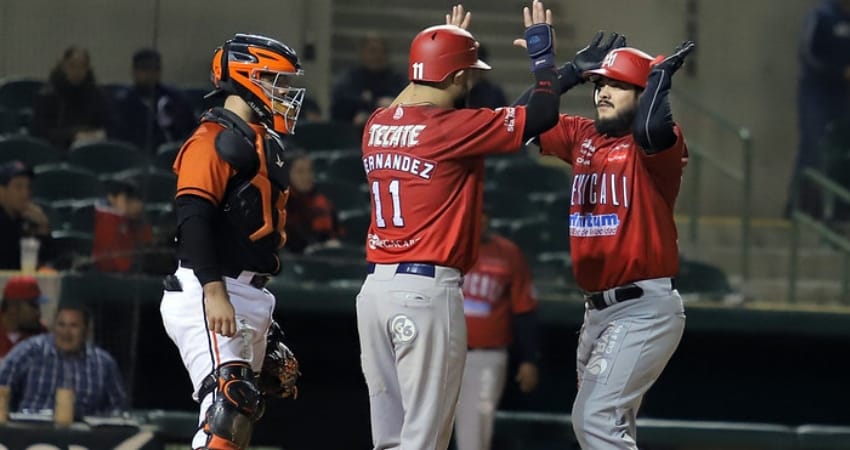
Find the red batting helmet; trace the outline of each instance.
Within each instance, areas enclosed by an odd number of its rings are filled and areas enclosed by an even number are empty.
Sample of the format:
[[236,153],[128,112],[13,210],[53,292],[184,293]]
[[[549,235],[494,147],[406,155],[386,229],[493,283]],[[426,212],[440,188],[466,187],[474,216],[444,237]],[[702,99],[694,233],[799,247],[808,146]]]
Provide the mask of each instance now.
[[427,28],[419,33],[412,41],[409,56],[409,80],[414,81],[441,82],[450,74],[461,69],[472,69],[491,70],[490,66],[478,59],[478,50],[479,44],[469,32],[459,27],[452,25],[441,25]]
[[595,75],[602,76],[615,80],[635,85],[641,88],[645,88],[647,83],[649,73],[655,59],[651,56],[637,49],[628,47],[611,50],[604,59],[600,68],[586,71],[582,74],[586,78],[590,78]]

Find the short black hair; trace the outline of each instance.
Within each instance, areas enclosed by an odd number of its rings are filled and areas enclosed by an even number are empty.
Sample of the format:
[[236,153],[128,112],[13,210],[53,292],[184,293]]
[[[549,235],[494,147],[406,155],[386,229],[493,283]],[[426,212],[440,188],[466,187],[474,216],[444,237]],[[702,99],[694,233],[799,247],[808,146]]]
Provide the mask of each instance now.
[[138,49],[133,55],[132,60],[132,67],[135,69],[161,69],[161,54],[155,49],[149,48]]
[[0,185],[4,186],[8,185],[12,178],[19,176],[26,176],[30,178],[34,178],[34,172],[29,166],[20,161],[14,160],[15,161],[10,161],[0,165]]
[[141,198],[139,186],[134,181],[125,179],[112,179],[105,182],[106,190],[108,195],[117,195],[124,194],[129,198]]
[[66,302],[61,302],[57,307],[55,315],[58,317],[59,313],[64,310],[76,311],[80,312],[83,316],[84,323],[87,329],[92,326],[92,313],[90,308],[86,305],[80,302],[76,301],[70,301]]

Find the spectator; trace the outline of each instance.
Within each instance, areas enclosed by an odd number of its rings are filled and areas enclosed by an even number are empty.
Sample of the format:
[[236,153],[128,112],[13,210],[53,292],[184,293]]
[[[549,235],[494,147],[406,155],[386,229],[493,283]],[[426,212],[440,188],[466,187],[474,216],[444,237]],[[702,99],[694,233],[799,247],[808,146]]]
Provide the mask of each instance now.
[[455,442],[458,450],[490,450],[495,415],[506,381],[508,366],[508,348],[516,336],[519,365],[514,378],[523,394],[536,389],[538,381],[539,328],[536,311],[537,301],[529,268],[522,253],[515,243],[493,232],[490,228],[490,207],[485,207],[481,219],[482,223],[481,244],[477,261],[463,279],[464,311],[466,319],[468,348],[455,421]]
[[48,82],[36,96],[33,109],[32,134],[46,139],[59,148],[68,148],[86,143],[105,139],[110,118],[109,106],[107,98],[96,84],[95,77],[90,65],[90,57],[87,50],[72,46],[65,50],[62,58],[50,74]]
[[312,159],[306,153],[298,151],[294,153],[289,162],[290,193],[287,205],[287,220],[285,228],[287,239],[285,248],[294,253],[304,253],[310,246],[322,246],[339,245],[337,238],[340,234],[340,228],[334,205],[325,195],[317,191],[315,183],[315,176]]
[[13,161],[0,166],[0,270],[20,270],[20,241],[22,237],[37,237],[40,241],[39,262],[43,263],[51,257],[51,250],[50,227],[48,219],[42,208],[33,202],[31,196],[31,185],[33,174],[31,169],[19,161]]
[[[467,101],[467,107],[474,108],[489,108],[493,109],[507,105],[507,100],[504,92],[501,87],[489,79],[486,71],[473,71],[473,86],[470,91]],[[483,45],[478,47],[479,56],[482,60],[489,61],[489,55],[486,48]]]
[[305,95],[300,112],[299,117],[300,123],[314,123],[323,121],[321,108],[316,100],[309,96]]
[[819,190],[800,182],[802,170],[809,167],[823,171],[825,162],[820,150],[820,145],[830,124],[847,116],[850,111],[850,0],[822,0],[809,14],[806,20],[800,44],[800,73],[798,85],[798,116],[799,138],[797,159],[792,177],[791,196],[786,214],[790,213],[790,207],[794,200],[792,196],[799,195],[799,205],[811,213],[819,215],[821,206]]
[[161,55],[156,49],[146,49],[137,50],[132,59],[132,71],[133,85],[130,89],[119,91],[115,100],[121,123],[117,133],[118,138],[132,143],[150,154],[154,154],[159,145],[166,142],[184,140],[194,128],[196,123],[192,107],[180,90],[161,84]]
[[115,360],[103,349],[86,341],[91,319],[89,311],[81,305],[64,304],[59,306],[52,332],[38,335],[25,340],[14,347],[0,366],[0,385],[10,385],[10,401],[9,410],[15,412],[37,412],[53,409],[56,388],[71,387],[75,394],[74,412],[76,416],[113,414],[127,409],[127,397],[122,378]]
[[46,330],[41,322],[40,304],[47,300],[41,293],[37,280],[31,276],[14,276],[8,279],[3,291],[2,303],[0,301],[0,361],[6,356],[15,344],[34,335],[42,333]]
[[359,49],[360,63],[342,74],[335,82],[332,93],[332,120],[351,123],[361,127],[376,108],[389,106],[393,99],[407,84],[406,77],[389,67],[388,63],[386,43],[383,38],[376,34],[369,34],[361,41]]
[[144,203],[135,184],[125,180],[113,180],[107,184],[107,203],[96,205],[95,212],[93,254],[94,264],[100,271],[109,272],[129,272],[133,267],[139,249],[152,243],[152,230],[150,225],[144,221]]

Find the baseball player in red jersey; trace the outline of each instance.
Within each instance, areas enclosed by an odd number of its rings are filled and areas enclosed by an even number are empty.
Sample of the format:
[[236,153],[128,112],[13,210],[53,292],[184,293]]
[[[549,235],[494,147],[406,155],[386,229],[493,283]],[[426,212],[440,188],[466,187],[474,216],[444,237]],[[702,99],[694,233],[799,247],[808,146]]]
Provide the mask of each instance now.
[[227,95],[223,107],[206,111],[197,130],[184,144],[173,163],[177,177],[178,255],[181,266],[167,279],[160,309],[165,329],[178,348],[193,385],[193,397],[200,403],[199,426],[191,444],[193,449],[240,450],[248,448],[254,424],[263,415],[266,396],[278,395],[262,375],[273,369],[273,356],[289,352],[280,341],[280,332],[272,317],[276,298],[264,287],[272,275],[281,271],[277,251],[285,243],[285,206],[288,195],[288,174],[283,162],[283,147],[280,134],[293,133],[305,88],[290,87],[290,81],[303,73],[295,52],[277,40],[257,35],[238,34],[214,52],[211,76],[218,94]]
[[538,354],[537,301],[529,268],[520,249],[508,239],[490,231],[488,214],[486,208],[482,218],[482,235],[478,259],[473,267],[464,277],[463,291],[468,340],[467,358],[461,386],[454,431],[457,450],[490,450],[493,431],[494,415],[505,385],[508,360],[508,347],[515,336],[517,343],[519,365],[515,378],[521,391],[527,393],[536,387],[538,380],[537,358]]
[[366,244],[370,270],[357,298],[357,317],[362,356],[362,366],[369,392],[373,443],[375,449],[446,449],[449,443],[467,347],[467,339],[461,288],[462,275],[471,268],[478,254],[485,154],[517,152],[524,141],[550,128],[556,122],[559,87],[553,61],[551,14],[537,1],[523,11],[526,35],[536,86],[526,106],[497,109],[455,109],[464,102],[470,86],[470,71],[491,68],[478,58],[478,42],[463,27],[465,20],[425,29],[412,40],[409,57],[409,84],[389,107],[376,110],[365,125],[362,143],[362,159],[372,196],[372,217]]
[[578,391],[572,411],[573,427],[581,447],[587,449],[637,449],[635,418],[644,395],[661,373],[681,340],[685,322],[684,309],[673,278],[678,272],[677,232],[672,215],[688,152],[679,126],[674,123],[668,99],[672,76],[695,46],[686,41],[669,58],[654,58],[637,49],[624,47],[612,49],[598,65],[601,34],[586,48],[579,52],[576,58],[559,69],[562,91],[589,79],[593,83],[597,120],[561,114],[558,125],[538,138],[543,154],[555,155],[573,166],[573,175],[569,230],[574,272],[578,285],[586,291],[586,311],[577,351]]

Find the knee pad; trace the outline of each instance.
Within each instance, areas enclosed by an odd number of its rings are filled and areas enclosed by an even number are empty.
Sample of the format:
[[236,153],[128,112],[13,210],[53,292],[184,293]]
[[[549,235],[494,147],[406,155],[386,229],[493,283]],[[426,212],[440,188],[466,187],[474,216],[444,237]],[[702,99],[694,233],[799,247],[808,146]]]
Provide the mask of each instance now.
[[264,412],[265,403],[262,395],[254,383],[255,376],[249,365],[243,362],[225,363],[219,367],[216,381],[214,402],[207,410],[204,425],[204,431],[209,435],[207,448],[211,450],[242,450],[248,447],[253,430],[253,424],[261,418]]

